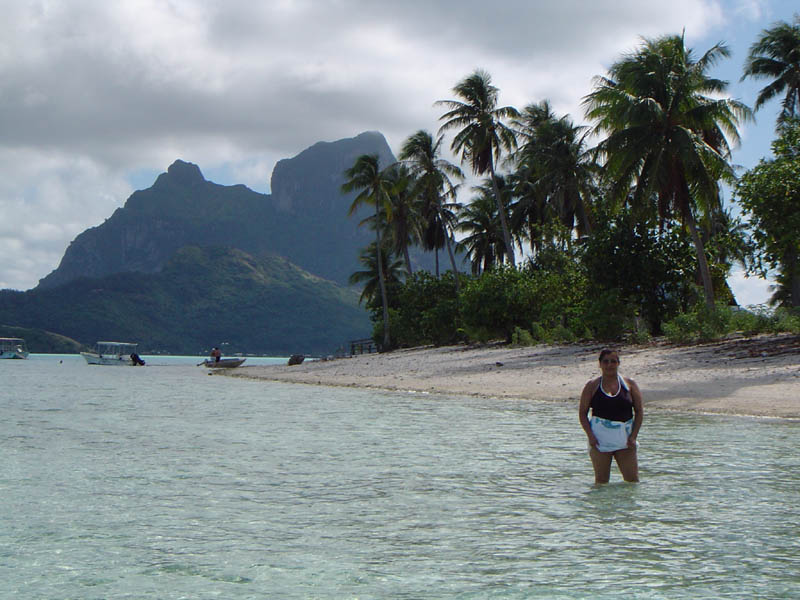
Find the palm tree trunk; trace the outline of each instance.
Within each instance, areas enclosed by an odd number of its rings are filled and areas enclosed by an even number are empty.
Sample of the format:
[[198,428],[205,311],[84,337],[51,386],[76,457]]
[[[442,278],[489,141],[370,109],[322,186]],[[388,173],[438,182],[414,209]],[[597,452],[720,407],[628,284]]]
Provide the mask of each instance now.
[[696,251],[698,263],[698,267],[703,285],[705,300],[707,307],[712,308],[715,306],[713,284],[711,277],[710,270],[705,254],[704,245],[697,228],[693,214],[688,210],[684,219],[690,233]]
[[[451,235],[447,228],[444,224],[445,234],[445,242],[448,253],[449,256],[454,277],[456,295],[457,299],[460,294],[460,287],[459,278],[451,242]],[[437,279],[438,277],[438,259],[437,261]]]
[[376,199],[376,245],[379,285],[381,294],[383,315],[383,351],[388,350],[390,346],[389,317],[388,301],[386,289],[385,278],[383,271],[380,226],[380,218],[379,203]]
[[516,265],[514,250],[510,235],[510,231],[508,226],[505,208],[503,204],[494,168],[493,160],[489,160],[489,165],[492,184],[502,227],[504,242],[511,267]]
[[579,192],[576,195],[576,201],[575,203],[576,211],[581,222],[582,227],[584,236],[588,236],[591,235],[591,226],[588,217],[587,212],[582,199]]

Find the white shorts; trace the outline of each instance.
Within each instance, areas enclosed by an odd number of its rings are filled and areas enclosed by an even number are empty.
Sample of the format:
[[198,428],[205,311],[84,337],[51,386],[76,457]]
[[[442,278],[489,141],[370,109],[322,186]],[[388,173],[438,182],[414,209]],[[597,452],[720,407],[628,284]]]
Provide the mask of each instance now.
[[612,452],[628,448],[628,440],[633,428],[633,418],[625,422],[613,421],[593,416],[590,420],[591,429],[598,442],[596,447],[599,452]]

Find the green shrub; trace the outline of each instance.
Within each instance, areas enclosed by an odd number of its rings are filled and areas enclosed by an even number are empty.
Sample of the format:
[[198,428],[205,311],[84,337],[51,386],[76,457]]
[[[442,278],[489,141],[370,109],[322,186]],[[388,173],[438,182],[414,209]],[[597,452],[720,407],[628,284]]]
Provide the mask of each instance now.
[[548,343],[552,340],[549,334],[542,325],[538,322],[533,322],[530,328],[530,332],[533,339],[540,342],[544,342]]
[[[439,279],[426,271],[419,271],[408,277],[405,283],[391,287],[390,304],[390,333],[393,347],[410,347],[430,344],[439,345],[454,343],[464,337],[460,330],[460,319],[453,275],[450,271]],[[382,325],[379,312],[372,317],[377,322],[375,331],[382,335]]]
[[633,344],[644,344],[651,341],[652,337],[647,329],[637,329],[630,333],[629,338],[629,342]]
[[512,335],[512,339],[511,344],[514,346],[532,346],[536,345],[536,341],[529,331],[518,327],[516,327]]
[[692,312],[680,314],[663,325],[665,336],[671,341],[677,343],[685,343],[709,341],[719,338],[733,331],[732,324],[732,310],[726,306],[716,306],[710,309],[704,304],[699,304]]
[[800,333],[800,311],[795,309],[778,308],[775,312],[775,322],[773,331],[778,332],[783,332]]
[[587,303],[586,319],[593,331],[593,338],[604,341],[616,341],[622,339],[625,333],[634,330],[635,311],[633,305],[622,298],[618,290],[611,289],[600,292]]
[[460,307],[461,320],[470,337],[482,342],[500,338],[510,342],[516,327],[523,328],[532,321],[538,309],[535,284],[529,274],[508,266],[503,266],[484,272],[481,276],[471,280],[462,288]]
[[559,324],[552,329],[551,334],[552,338],[555,342],[566,343],[572,343],[577,341],[577,337],[573,331],[567,327],[563,325]]
[[772,310],[766,307],[761,306],[749,309],[736,309],[731,311],[731,330],[740,331],[746,335],[754,335],[762,333],[776,333],[785,332],[800,333],[800,314],[796,311],[784,308],[779,308]]
[[740,331],[745,335],[753,335],[769,331],[773,328],[774,317],[770,314],[766,312],[759,312],[741,309],[731,311],[730,324],[731,331]]

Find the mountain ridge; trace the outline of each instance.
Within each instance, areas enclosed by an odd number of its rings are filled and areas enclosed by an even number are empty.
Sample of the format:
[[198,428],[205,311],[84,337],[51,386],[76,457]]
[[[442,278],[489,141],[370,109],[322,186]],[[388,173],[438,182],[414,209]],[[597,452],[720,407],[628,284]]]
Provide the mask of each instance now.
[[[323,278],[345,284],[350,274],[359,269],[358,252],[372,241],[373,233],[357,225],[367,214],[365,209],[350,217],[348,212],[355,194],[343,194],[344,172],[360,154],[378,154],[382,164],[391,164],[395,159],[384,137],[378,132],[366,132],[352,138],[315,144],[291,158],[278,161],[272,173],[272,194],[258,193],[241,184],[226,186],[206,180],[198,165],[178,159],[146,189],[135,191],[105,222],[82,232],[69,245],[58,267],[39,281],[37,288],[52,288],[78,277],[98,277],[121,272],[157,272],[178,249],[185,245],[218,245],[238,248],[255,255],[266,253],[284,256],[299,267]],[[417,251],[414,262],[429,267],[430,259]]]

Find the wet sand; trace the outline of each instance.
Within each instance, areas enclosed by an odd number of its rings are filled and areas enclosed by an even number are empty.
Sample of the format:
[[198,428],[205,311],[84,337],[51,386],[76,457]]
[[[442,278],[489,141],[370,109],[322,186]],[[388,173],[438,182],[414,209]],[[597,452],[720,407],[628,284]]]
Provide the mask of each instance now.
[[[226,372],[226,376],[295,383],[499,398],[577,403],[583,385],[590,379],[599,375],[598,354],[604,345],[594,344],[546,345],[516,348],[503,345],[428,347],[320,361],[306,361],[300,365],[245,366]],[[800,419],[800,336],[792,334],[732,338],[717,342],[687,346],[656,342],[645,345],[620,346],[620,373],[635,380],[642,390],[646,409]]]

